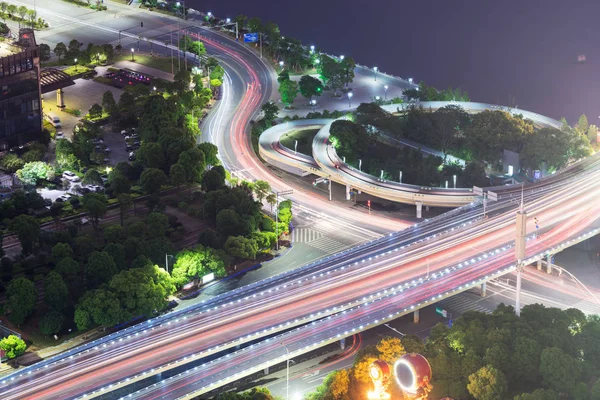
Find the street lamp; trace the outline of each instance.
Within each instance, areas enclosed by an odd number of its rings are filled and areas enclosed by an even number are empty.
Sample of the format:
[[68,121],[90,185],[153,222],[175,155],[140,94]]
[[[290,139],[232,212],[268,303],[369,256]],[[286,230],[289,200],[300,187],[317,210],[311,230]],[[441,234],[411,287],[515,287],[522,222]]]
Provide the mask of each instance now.
[[316,46],[312,45],[310,47],[310,52],[311,54],[314,53],[315,47]]
[[169,257],[174,257],[173,255],[165,254],[165,262],[166,272],[169,273],[169,263],[168,265],[169,261]]
[[156,92],[157,89],[154,85],[153,90],[154,91]]
[[379,102],[380,100],[380,96],[376,96],[375,98],[376,102]]
[[311,105],[314,113],[315,110],[316,102],[317,101],[313,99],[310,102]]
[[78,61],[77,58],[74,58],[74,60],[76,72],[78,71],[78,67],[77,62]]
[[343,61],[345,57],[344,55],[341,55],[340,58],[341,61]]
[[227,24],[231,23],[231,19],[230,18],[226,18],[226,22]]
[[361,166],[362,168],[362,159],[359,159],[359,171],[362,171]]
[[207,16],[210,18],[212,18],[212,12],[210,11],[208,11]]
[[454,189],[456,189],[457,175],[453,175],[453,183]]
[[384,99],[387,100],[387,95],[388,85],[385,85],[384,88],[385,92]]
[[131,48],[131,61],[134,61],[134,53],[135,49],[133,48]]
[[97,65],[99,65],[99,59],[100,55],[101,54],[97,53]]
[[352,106],[351,101],[353,94],[352,92],[348,92],[347,97],[348,95],[349,103],[349,108],[353,107]]
[[320,59],[316,59],[315,61],[315,65],[316,63],[317,65],[320,64]]
[[284,61],[279,61],[279,65],[281,69],[281,71],[283,71],[284,63]]
[[408,78],[408,81],[411,85],[413,82],[413,78]]
[[373,69],[374,71],[374,78],[375,82],[377,80],[377,76],[378,68],[376,65]]

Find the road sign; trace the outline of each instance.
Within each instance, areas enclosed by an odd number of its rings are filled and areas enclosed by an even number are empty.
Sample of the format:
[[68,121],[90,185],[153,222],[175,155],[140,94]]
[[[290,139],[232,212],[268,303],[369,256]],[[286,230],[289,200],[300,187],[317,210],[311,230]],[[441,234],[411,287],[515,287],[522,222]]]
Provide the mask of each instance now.
[[488,191],[487,193],[488,199],[492,201],[496,201],[498,200],[498,196],[496,192]]
[[537,180],[541,179],[541,171],[539,170],[534,170],[534,179]]
[[440,314],[441,315],[445,318],[447,317],[447,311],[438,307],[436,307],[436,313]]
[[245,34],[244,35],[244,42],[247,43],[255,43],[259,41],[259,33],[247,33]]
[[483,196],[483,189],[481,187],[473,186],[473,194],[479,196]]

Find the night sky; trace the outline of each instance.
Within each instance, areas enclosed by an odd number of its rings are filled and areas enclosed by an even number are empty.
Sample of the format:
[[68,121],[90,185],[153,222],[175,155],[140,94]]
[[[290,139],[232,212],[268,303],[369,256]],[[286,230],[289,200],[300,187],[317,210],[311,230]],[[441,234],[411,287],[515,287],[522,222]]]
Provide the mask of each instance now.
[[[591,123],[600,123],[600,1],[535,0],[445,1],[421,0],[417,1],[381,0],[362,1],[354,0],[187,0],[187,6],[205,11],[212,11],[216,16],[232,18],[241,13],[278,23],[282,33],[319,46],[328,53],[350,55],[359,63],[378,66],[379,70],[425,82],[441,89],[458,86],[467,91],[473,100],[516,106],[557,118],[565,116],[572,124],[581,113],[586,113]],[[577,63],[579,53],[588,57],[585,64]]]

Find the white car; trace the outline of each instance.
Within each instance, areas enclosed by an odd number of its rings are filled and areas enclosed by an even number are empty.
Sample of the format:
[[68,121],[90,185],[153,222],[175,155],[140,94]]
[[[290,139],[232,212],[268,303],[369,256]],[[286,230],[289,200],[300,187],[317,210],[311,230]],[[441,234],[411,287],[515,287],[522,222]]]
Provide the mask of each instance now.
[[65,132],[60,131],[58,132],[56,132],[55,137],[56,140],[63,139],[65,138],[64,133]]
[[112,150],[108,147],[107,147],[103,150],[107,153],[110,153],[111,151]]
[[70,171],[64,171],[62,175],[63,177],[64,178],[72,182],[79,182],[80,180],[80,179],[77,175]]
[[103,189],[103,187],[98,185],[86,185],[85,187],[92,191],[93,192],[101,192]]

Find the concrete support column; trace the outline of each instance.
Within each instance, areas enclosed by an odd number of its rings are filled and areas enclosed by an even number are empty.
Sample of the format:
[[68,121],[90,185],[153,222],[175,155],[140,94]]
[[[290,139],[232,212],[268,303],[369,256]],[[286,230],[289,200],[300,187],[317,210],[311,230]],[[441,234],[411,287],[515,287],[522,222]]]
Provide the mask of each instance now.
[[537,261],[537,270],[541,271],[542,269],[542,261],[541,259]]
[[422,219],[422,209],[423,203],[421,202],[416,202],[416,217],[420,219],[421,217]]
[[63,108],[65,107],[64,100],[64,93],[62,89],[58,89],[56,92],[57,100],[57,107],[59,108]]
[[415,310],[414,313],[414,317],[413,315],[414,321],[414,323],[419,323],[420,321],[420,319],[419,310]]
[[345,350],[345,338],[342,338],[340,341],[340,346],[341,350]]
[[350,191],[351,193],[351,187],[350,185],[346,185],[346,200],[351,200]]
[[547,257],[546,262],[546,270],[547,274],[551,274],[552,272],[552,256],[550,253]]
[[480,293],[481,297],[486,297],[486,282],[483,282],[481,285],[480,289]]
[[427,205],[425,209],[427,211],[431,210],[430,209],[428,205]]

